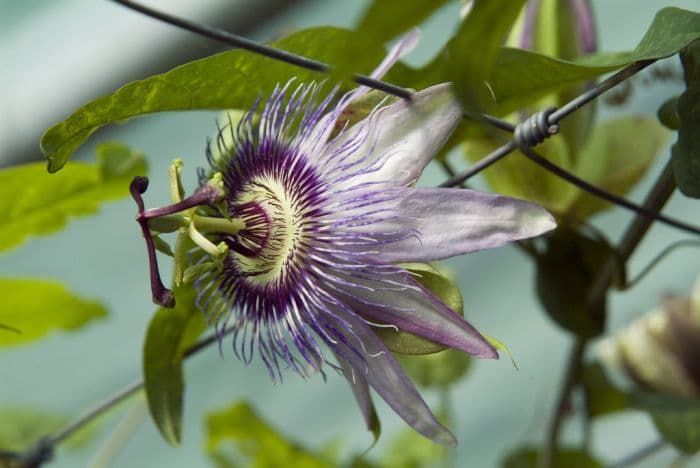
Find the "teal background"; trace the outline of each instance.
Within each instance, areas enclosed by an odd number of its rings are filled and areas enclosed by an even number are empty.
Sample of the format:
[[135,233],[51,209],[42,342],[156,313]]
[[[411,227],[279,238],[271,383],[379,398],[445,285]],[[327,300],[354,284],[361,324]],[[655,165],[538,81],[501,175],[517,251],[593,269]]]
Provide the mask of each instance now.
[[[152,312],[143,243],[134,220],[135,206],[127,199],[105,205],[98,216],[71,221],[67,228],[54,236],[34,239],[0,258],[0,275],[58,278],[79,294],[103,302],[111,312],[110,318],[76,334],[58,334],[34,344],[0,351],[0,405],[28,405],[74,416],[140,376],[142,339]],[[464,295],[466,316],[481,329],[508,344],[520,368],[516,371],[507,359],[476,363],[471,374],[453,390],[456,423],[452,428],[461,443],[456,450],[457,466],[495,467],[506,452],[518,444],[539,440],[549,415],[570,339],[547,320],[533,294],[533,268],[515,248],[507,247],[446,261],[457,276]],[[204,413],[241,399],[250,400],[265,419],[291,438],[313,448],[340,438],[344,451],[362,451],[371,443],[346,382],[335,374],[325,383],[318,377],[305,382],[290,373],[282,384],[272,385],[263,366],[256,362],[246,369],[229,351],[220,356],[214,347],[187,362],[183,445],[177,450],[166,445],[147,416],[111,466],[188,467],[209,466],[203,451],[202,418]],[[99,31],[100,21],[140,24],[145,20],[108,2],[82,0],[64,1],[51,31],[28,35],[36,18],[55,6],[49,2],[0,0],[0,37],[3,81],[16,83],[25,61],[63,39],[66,65],[81,52],[80,41],[90,41],[83,33]],[[156,114],[96,133],[79,152],[76,158],[91,161],[95,144],[106,139],[118,139],[144,152],[149,157],[151,185],[146,197],[148,207],[168,202],[166,167],[174,157],[183,157],[186,187],[194,187],[196,166],[203,165],[205,138],[213,133],[216,112]],[[613,294],[609,327],[614,330],[641,313],[657,307],[664,292],[688,293],[700,270],[700,250],[686,250],[672,255],[633,291]],[[631,49],[641,37],[656,10],[668,4],[698,10],[698,0],[675,1],[603,0],[595,2],[602,51]],[[365,1],[305,1],[260,26],[250,36],[264,41],[298,28],[327,24],[351,27],[362,12]],[[606,418],[595,424],[593,446],[602,459],[612,461],[657,437],[648,418],[640,413]],[[429,59],[457,24],[457,5],[448,5],[426,23],[421,43],[407,61],[417,64]],[[682,90],[680,81],[636,85],[632,100],[622,108],[601,108],[601,119],[620,113],[654,112],[669,93]],[[655,226],[629,265],[631,276],[671,241],[689,237],[667,227]],[[632,216],[618,209],[599,216],[595,221],[615,242]],[[52,468],[85,466],[99,445],[98,441],[85,451],[59,450]],[[697,204],[676,193],[666,210],[667,214],[699,224]],[[384,433],[375,451],[380,453],[403,422],[379,401]],[[640,200],[668,155],[667,150],[630,198]],[[666,466],[676,455],[672,449],[665,449],[641,466]],[[126,408],[122,407],[107,419],[98,439],[103,440]],[[444,178],[438,168],[430,167],[421,183],[432,186]],[[67,82],[53,82],[48,93],[80,93]],[[565,432],[565,439],[577,444],[581,428],[572,422]],[[3,86],[0,102],[11,102],[13,90]],[[438,396],[424,391],[427,400],[435,404]],[[459,155],[454,153],[452,161],[464,168]],[[104,65],[94,61],[95,77]],[[149,2],[168,10],[168,2]],[[84,94],[82,101],[98,96]]]

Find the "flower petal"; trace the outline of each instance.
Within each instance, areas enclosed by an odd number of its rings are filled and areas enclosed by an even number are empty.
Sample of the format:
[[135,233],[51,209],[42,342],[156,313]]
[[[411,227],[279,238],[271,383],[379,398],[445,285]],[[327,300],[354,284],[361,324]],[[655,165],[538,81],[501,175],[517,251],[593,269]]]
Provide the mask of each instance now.
[[405,235],[401,240],[384,244],[370,254],[380,262],[393,263],[431,261],[500,246],[513,241],[537,236],[555,228],[556,223],[553,217],[539,205],[526,201],[465,189],[423,188],[393,188],[393,197],[384,203],[384,210],[399,212],[400,216],[379,222],[375,229],[391,232],[412,229],[414,235]]
[[351,273],[333,293],[347,303],[360,315],[366,319],[394,326],[399,330],[406,331],[446,346],[463,351],[480,358],[498,358],[498,354],[494,347],[473,327],[461,316],[452,310],[437,297],[414,279],[408,272],[397,267],[391,274],[371,272],[367,270]]
[[369,385],[366,378],[352,367],[352,366],[347,360],[343,359],[340,355],[336,354],[337,360],[341,367],[342,372],[350,385],[357,402],[367,426],[368,430],[372,432],[374,437],[374,443],[376,443],[379,437],[381,431],[380,422],[369,392]]
[[331,162],[343,158],[345,166],[350,158],[346,153],[350,147],[355,159],[364,170],[360,171],[349,182],[350,186],[370,182],[386,182],[390,186],[404,186],[414,184],[426,165],[443,145],[461,119],[462,109],[453,94],[450,83],[443,83],[415,93],[410,102],[400,101],[378,109],[365,119],[343,132],[328,145],[320,157],[322,162]]
[[352,313],[338,309],[334,311],[335,317],[325,313],[319,319],[325,322],[326,333],[333,335],[337,341],[328,343],[335,353],[341,356],[353,367],[354,371],[364,377],[376,392],[386,401],[388,405],[416,431],[439,444],[452,447],[456,446],[456,440],[449,430],[439,423],[410,380],[393,356],[364,321]]

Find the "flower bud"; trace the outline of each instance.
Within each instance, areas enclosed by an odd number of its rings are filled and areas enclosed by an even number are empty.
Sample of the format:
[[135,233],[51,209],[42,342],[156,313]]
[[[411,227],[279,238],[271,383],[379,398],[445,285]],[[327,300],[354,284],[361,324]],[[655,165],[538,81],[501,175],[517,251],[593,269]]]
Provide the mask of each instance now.
[[690,298],[666,297],[662,310],[656,310],[637,320],[611,338],[601,343],[600,350],[601,358],[609,364],[622,370],[635,384],[644,389],[660,393],[689,397],[700,397],[700,281],[699,279]]

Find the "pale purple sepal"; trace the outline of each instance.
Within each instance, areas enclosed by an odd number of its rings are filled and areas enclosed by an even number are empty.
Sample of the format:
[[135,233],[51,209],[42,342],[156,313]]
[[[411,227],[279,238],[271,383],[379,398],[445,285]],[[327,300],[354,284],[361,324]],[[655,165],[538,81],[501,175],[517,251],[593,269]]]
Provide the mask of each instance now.
[[554,229],[557,225],[553,217],[540,206],[530,202],[466,189],[422,188],[393,188],[397,195],[389,202],[393,204],[387,211],[395,210],[403,214],[399,220],[385,220],[381,226],[388,232],[411,228],[416,234],[385,245],[371,254],[379,261],[389,263],[422,262],[437,260],[489,248],[497,247],[516,240],[533,237]]
[[[431,292],[420,284],[406,270],[401,270],[391,275],[391,285],[386,285],[387,280],[379,274],[373,275],[367,271],[362,273],[363,278],[353,277],[345,287],[346,300],[358,314],[371,321],[395,326],[398,330],[406,331],[451,348],[458,349],[480,358],[498,358],[498,353],[486,339],[462,317],[451,309]],[[371,285],[385,285],[380,287]]]
[[333,351],[347,361],[356,371],[363,375],[369,384],[387,403],[394,411],[419,433],[439,444],[451,447],[457,446],[456,440],[450,431],[437,420],[410,380],[391,353],[366,323],[354,315],[340,310],[335,310],[336,318],[326,314],[319,318],[326,322],[325,328],[332,331],[337,339],[329,344]]

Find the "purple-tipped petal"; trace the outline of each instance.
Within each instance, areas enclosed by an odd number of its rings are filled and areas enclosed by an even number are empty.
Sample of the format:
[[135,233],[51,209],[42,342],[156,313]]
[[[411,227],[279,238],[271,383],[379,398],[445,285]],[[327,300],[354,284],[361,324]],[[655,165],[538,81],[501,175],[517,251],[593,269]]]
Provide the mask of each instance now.
[[374,440],[373,446],[379,438],[381,430],[381,425],[369,392],[369,385],[366,378],[351,366],[353,365],[336,353],[337,360],[341,367],[342,373],[350,385],[363,417],[367,426],[367,429],[373,433]]
[[424,168],[442,146],[462,118],[462,110],[453,93],[449,83],[442,83],[413,94],[412,102],[399,101],[379,109],[331,142],[320,157],[322,162],[331,162],[338,149],[357,137],[357,133],[369,129],[362,143],[353,150],[357,158],[363,158],[364,166],[374,168],[356,176],[346,183],[351,186],[370,182],[385,183],[389,186],[403,186],[412,185],[421,174]]
[[386,402],[389,406],[415,430],[429,439],[442,445],[453,447],[457,445],[455,437],[435,417],[410,380],[391,353],[363,320],[351,313],[341,310],[334,310],[335,317],[327,313],[320,317],[325,323],[326,332],[335,338],[335,342],[327,342],[333,351],[347,361],[354,370],[366,379],[369,384]]
[[400,330],[424,337],[442,345],[463,351],[479,358],[498,358],[498,354],[494,347],[474,328],[462,317],[453,311],[436,296],[420,284],[407,271],[398,269],[390,275],[373,273],[369,271],[363,271],[348,278],[344,285],[336,292],[363,317],[371,321],[392,325]]
[[410,228],[415,229],[415,235],[383,245],[372,254],[379,262],[394,263],[432,261],[489,248],[497,247],[516,240],[537,236],[555,228],[557,223],[550,214],[537,204],[503,196],[462,189],[426,188],[394,188],[392,200],[388,202],[403,215],[400,219],[383,221],[381,226],[389,232]]

